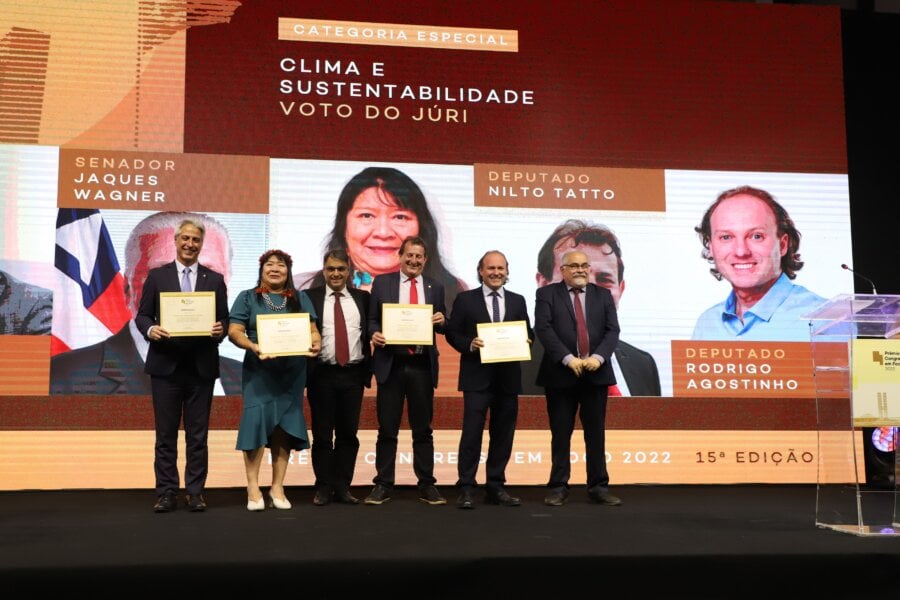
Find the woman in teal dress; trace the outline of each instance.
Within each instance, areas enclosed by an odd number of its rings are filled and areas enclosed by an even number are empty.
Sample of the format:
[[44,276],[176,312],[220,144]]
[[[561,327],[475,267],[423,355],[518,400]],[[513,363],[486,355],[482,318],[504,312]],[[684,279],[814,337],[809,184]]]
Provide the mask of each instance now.
[[292,508],[284,493],[284,481],[291,450],[299,451],[310,447],[302,403],[306,380],[306,356],[272,356],[259,353],[256,324],[257,315],[309,312],[313,356],[318,354],[322,340],[315,324],[316,315],[312,303],[304,292],[298,292],[293,285],[291,256],[281,250],[269,250],[260,257],[259,277],[256,288],[242,291],[234,302],[229,318],[229,339],[237,346],[245,350],[242,378],[243,409],[235,448],[243,452],[247,481],[248,502],[247,509],[253,511],[263,510],[265,506],[259,482],[259,473],[266,447],[270,448],[272,459],[272,480],[269,506],[281,509]]

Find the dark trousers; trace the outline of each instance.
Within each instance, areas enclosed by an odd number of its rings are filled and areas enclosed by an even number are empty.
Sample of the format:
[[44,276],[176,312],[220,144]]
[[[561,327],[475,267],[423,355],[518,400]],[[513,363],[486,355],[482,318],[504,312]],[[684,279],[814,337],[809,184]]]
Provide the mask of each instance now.
[[578,411],[583,429],[586,457],[587,489],[608,488],[609,477],[606,465],[605,442],[605,422],[608,387],[592,385],[581,380],[572,388],[546,388],[546,397],[551,434],[551,456],[552,464],[548,486],[552,488],[567,487],[571,470],[570,456],[571,438],[574,430],[575,416]]
[[311,456],[316,488],[342,493],[348,491],[353,479],[359,447],[358,430],[364,388],[363,379],[366,364],[361,363],[344,367],[326,364],[316,364],[314,375],[309,379],[308,392],[313,440],[311,448]]
[[203,493],[208,473],[208,437],[210,413],[214,386],[214,380],[201,379],[192,368],[180,368],[170,377],[151,376],[151,390],[155,421],[155,453],[154,468],[157,494],[177,493],[180,487],[177,463],[179,427],[184,420],[186,460],[184,479],[185,493],[192,495]]
[[434,450],[432,426],[434,389],[428,355],[398,356],[393,357],[391,372],[387,380],[378,386],[376,404],[379,427],[376,444],[376,476],[373,483],[392,488],[395,482],[395,466],[399,432],[405,399],[407,406],[407,414],[412,434],[413,466],[419,487],[433,485],[436,481],[433,475],[434,461]]
[[518,409],[518,395],[488,390],[484,391],[463,391],[464,404],[463,423],[458,453],[458,487],[475,487],[477,470],[479,465],[485,421],[490,410],[489,431],[489,443],[486,464],[486,486],[489,491],[498,491],[505,483],[505,469],[511,455],[516,425]]

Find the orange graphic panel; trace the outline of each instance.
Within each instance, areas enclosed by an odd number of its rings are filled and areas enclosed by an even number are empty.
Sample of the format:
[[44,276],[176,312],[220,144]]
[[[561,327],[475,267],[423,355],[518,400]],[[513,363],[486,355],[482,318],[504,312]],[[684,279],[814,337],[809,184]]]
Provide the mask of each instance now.
[[474,167],[475,205],[480,206],[599,210],[650,211],[664,212],[666,208],[664,171],[660,169],[647,169],[497,164],[475,163]]
[[227,23],[241,3],[235,0],[159,0],[152,2],[97,3],[92,0],[4,0],[0,23],[0,123],[0,141],[61,146],[73,144],[108,149],[139,149],[176,152],[183,150],[183,126],[186,30],[191,27]]
[[747,398],[771,395],[786,398],[816,398],[817,394],[811,348],[810,344],[805,342],[764,342],[694,341],[672,340],[673,395],[677,397],[712,397],[725,396],[739,398]]
[[102,151],[83,149],[61,149],[59,158],[58,203],[59,208],[81,208],[174,211],[203,211],[268,213],[269,163],[267,157]]
[[9,396],[19,395],[24,396],[46,395],[49,391],[50,335],[0,335],[0,395]]

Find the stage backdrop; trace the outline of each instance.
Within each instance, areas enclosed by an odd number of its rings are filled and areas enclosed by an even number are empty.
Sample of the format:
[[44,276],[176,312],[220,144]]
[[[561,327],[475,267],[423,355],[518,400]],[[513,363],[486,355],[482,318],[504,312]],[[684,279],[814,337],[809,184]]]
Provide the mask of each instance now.
[[[226,274],[230,299],[256,284],[259,254],[278,247],[293,255],[297,286],[310,287],[328,245],[347,246],[361,287],[379,270],[396,269],[396,250],[403,232],[427,237],[431,265],[441,264],[449,311],[457,291],[477,287],[476,263],[487,250],[502,250],[509,260],[510,288],[532,301],[537,288],[560,276],[555,253],[540,251],[560,225],[609,230],[621,249],[621,266],[609,270],[591,254],[598,283],[616,287],[625,354],[615,359],[628,395],[610,400],[608,448],[612,483],[816,482],[820,456],[809,340],[802,325],[756,342],[694,333],[702,313],[727,298],[732,286],[713,277],[695,228],[719,193],[745,184],[767,191],[783,206],[801,235],[802,267],[793,281],[817,300],[853,291],[852,275],[839,267],[851,259],[839,9],[687,0],[608,0],[596,3],[495,0],[451,4],[434,0],[368,6],[352,0],[239,2],[7,0],[0,9],[0,326],[0,489],[115,488],[152,487],[153,417],[143,362],[144,344],[131,322],[145,267],[172,259],[171,226],[152,226],[170,212],[199,213],[211,232],[200,260]],[[219,381],[212,419],[210,486],[243,486],[243,462],[234,445],[241,408],[239,371],[242,353],[225,340],[220,354],[231,375]],[[549,471],[549,435],[542,391],[534,382],[538,344],[525,376],[510,484],[543,484]],[[435,402],[436,475],[440,484],[453,483],[462,409],[457,384],[458,354],[440,337],[441,374]],[[412,182],[416,198],[406,211],[358,211],[343,188],[372,167]],[[374,387],[364,400],[357,484],[367,484],[374,474]],[[821,438],[823,452],[846,457],[859,442],[838,413]],[[307,452],[293,455],[289,484],[312,483]],[[398,483],[414,483],[409,439],[400,444]],[[659,375],[628,381],[621,366],[631,359]],[[836,481],[855,480],[853,461],[821,476]],[[577,433],[571,460],[584,460]],[[584,468],[575,467],[572,483],[583,481]]]

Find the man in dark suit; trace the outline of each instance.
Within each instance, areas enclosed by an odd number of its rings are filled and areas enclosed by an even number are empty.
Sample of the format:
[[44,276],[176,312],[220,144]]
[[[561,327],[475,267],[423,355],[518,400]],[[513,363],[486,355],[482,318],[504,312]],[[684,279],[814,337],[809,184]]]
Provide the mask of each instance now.
[[[539,252],[536,279],[537,285],[541,287],[563,279],[559,268],[563,253],[577,249],[586,254],[592,267],[591,278],[596,285],[609,289],[617,309],[625,287],[624,270],[621,247],[616,235],[607,227],[571,218],[558,226],[545,242]],[[610,395],[633,396],[661,396],[661,385],[657,364],[650,353],[620,340],[611,359],[611,363],[618,382],[615,388],[611,388]],[[535,384],[536,373],[543,353],[543,348],[539,341],[532,347],[532,361],[523,365],[523,394],[536,396],[544,391]]]
[[488,411],[490,411],[490,437],[486,466],[486,498],[488,502],[505,506],[520,506],[520,499],[512,496],[504,489],[506,467],[511,456],[518,411],[518,395],[521,391],[521,370],[519,361],[482,363],[479,353],[485,342],[478,336],[478,323],[525,321],[529,343],[534,339],[524,297],[503,288],[509,276],[506,256],[498,251],[489,251],[478,262],[478,279],[482,287],[457,294],[446,330],[447,341],[460,353],[459,390],[463,392],[464,408],[463,422],[458,454],[458,508],[472,509],[475,505],[476,476],[480,460],[483,432]]
[[545,387],[551,435],[551,470],[545,504],[560,507],[569,496],[570,448],[576,413],[580,416],[585,443],[588,497],[593,502],[611,506],[622,504],[619,499],[608,492],[609,479],[605,455],[605,420],[608,389],[617,382],[609,360],[618,342],[619,328],[615,304],[609,290],[589,282],[590,265],[587,255],[580,251],[571,251],[564,254],[561,268],[564,281],[539,288],[536,293],[535,316],[535,331],[545,349],[538,373],[538,384]]
[[[186,463],[184,481],[187,504],[191,511],[202,512],[207,508],[203,494],[208,471],[208,435],[210,411],[215,379],[219,376],[218,346],[227,332],[228,313],[226,284],[223,275],[197,263],[204,243],[205,226],[199,219],[184,219],[176,229],[174,240],[176,251],[176,261],[151,270],[146,277],[135,322],[139,330],[150,343],[144,370],[150,375],[156,434],[154,467],[158,500],[154,507],[156,512],[170,512],[177,506],[176,493],[180,486],[177,462],[177,442],[179,427],[183,417],[186,445]],[[211,292],[215,294],[215,322],[206,336],[173,337],[160,324],[160,292]]]
[[[444,289],[441,283],[422,274],[427,260],[427,250],[424,240],[419,237],[406,237],[400,248],[400,271],[376,276],[373,282],[368,317],[368,327],[374,347],[374,371],[377,383],[376,407],[379,427],[376,445],[376,473],[374,489],[365,500],[366,504],[378,505],[390,499],[395,481],[395,467],[398,435],[405,401],[413,442],[413,467],[418,483],[419,500],[434,505],[447,504],[435,486],[434,467],[434,449],[432,424],[434,391],[438,381],[438,353],[435,341],[435,332],[443,333],[445,320]],[[432,344],[411,346],[394,343],[383,334],[382,319],[383,305],[396,303],[409,304],[430,304],[432,308]]]
[[346,286],[350,273],[349,259],[345,250],[335,249],[325,254],[322,272],[326,285],[305,290],[317,313],[316,325],[322,336],[322,345],[318,360],[309,362],[307,391],[310,407],[313,439],[311,453],[316,492],[312,503],[321,506],[334,502],[357,505],[360,501],[350,493],[360,443],[357,435],[364,388],[371,385],[371,354],[367,326],[369,292]]
[[[145,358],[150,346],[132,320],[111,336],[97,343],[58,354],[51,358],[50,375],[50,394],[147,395],[151,394],[151,380],[145,369]],[[176,251],[170,241],[181,221],[186,218],[197,219],[204,225],[204,262],[213,270],[223,274],[227,286],[230,276],[232,251],[228,232],[219,222],[203,214],[176,212],[158,212],[150,215],[137,224],[129,235],[124,252],[125,301],[134,319],[137,315],[147,274],[154,268],[170,263],[175,259]],[[224,356],[219,356],[219,394],[241,395],[241,362]]]

